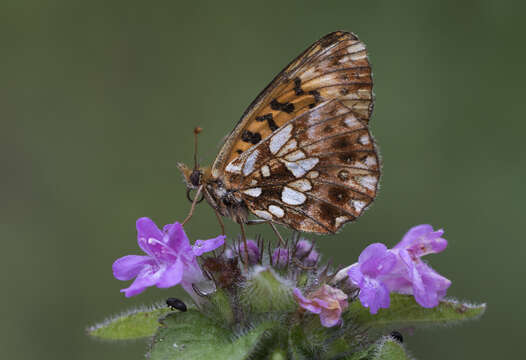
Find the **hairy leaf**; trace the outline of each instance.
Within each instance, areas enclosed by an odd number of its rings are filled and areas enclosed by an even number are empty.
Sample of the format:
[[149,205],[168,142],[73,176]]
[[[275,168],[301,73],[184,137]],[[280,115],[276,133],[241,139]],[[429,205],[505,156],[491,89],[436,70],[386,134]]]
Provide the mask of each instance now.
[[249,358],[251,353],[258,350],[258,344],[267,337],[272,324],[264,323],[240,334],[235,334],[228,328],[223,327],[195,310],[190,310],[184,313],[171,313],[160,321],[161,325],[152,342],[150,352],[150,360],[175,360],[196,359],[205,360],[209,359],[222,360],[239,360]]
[[434,308],[423,308],[414,300],[413,296],[397,294],[391,294],[391,304],[389,308],[385,309],[380,309],[376,315],[370,314],[368,307],[364,308],[359,301],[353,302],[345,314],[346,319],[367,327],[394,327],[415,326],[438,325],[446,325],[478,318],[483,314],[486,308],[486,304],[475,305],[459,302],[455,300],[447,299],[442,300],[438,306]]
[[141,308],[124,313],[113,317],[103,322],[93,326],[87,329],[87,333],[94,337],[107,340],[126,340],[150,337],[154,334],[159,324],[158,319],[162,316],[172,311],[165,306],[157,305],[149,308]]
[[377,344],[373,355],[372,360],[409,360],[410,358],[406,353],[403,347],[400,343],[396,341],[391,338],[388,338],[380,342]]

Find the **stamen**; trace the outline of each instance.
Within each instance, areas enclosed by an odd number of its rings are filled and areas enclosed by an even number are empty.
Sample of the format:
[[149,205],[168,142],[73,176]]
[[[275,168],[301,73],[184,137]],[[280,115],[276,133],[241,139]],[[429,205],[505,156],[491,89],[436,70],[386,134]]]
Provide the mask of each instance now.
[[168,253],[169,253],[172,255],[177,256],[178,254],[166,244],[165,243],[154,238],[150,238],[147,240],[148,244],[155,244],[155,243],[160,245],[164,248],[162,249],[166,249]]

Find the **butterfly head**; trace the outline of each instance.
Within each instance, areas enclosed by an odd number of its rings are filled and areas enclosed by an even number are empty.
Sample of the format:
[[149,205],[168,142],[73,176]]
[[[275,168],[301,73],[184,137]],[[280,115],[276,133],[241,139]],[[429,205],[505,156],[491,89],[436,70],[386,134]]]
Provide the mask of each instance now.
[[183,175],[184,180],[188,189],[196,189],[205,183],[207,178],[210,176],[210,168],[190,168],[186,165],[182,163],[178,163],[177,166]]

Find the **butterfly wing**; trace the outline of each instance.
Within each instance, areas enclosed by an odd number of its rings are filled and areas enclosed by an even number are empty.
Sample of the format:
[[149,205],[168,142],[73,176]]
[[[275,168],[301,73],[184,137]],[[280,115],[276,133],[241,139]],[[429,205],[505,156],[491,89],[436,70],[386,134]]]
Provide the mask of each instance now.
[[372,111],[373,103],[371,70],[364,45],[352,33],[334,32],[316,42],[282,71],[253,102],[228,138],[212,168],[213,176],[223,176],[226,188],[240,193],[249,210],[258,217],[287,225],[299,231],[322,233],[334,233],[345,223],[358,217],[375,198],[380,174],[379,161],[374,141],[369,132],[368,123]]
[[360,119],[352,109],[335,99],[325,102],[314,108],[291,120],[264,140],[230,163],[225,170],[225,178],[230,187],[240,192],[250,211],[261,218],[285,224],[299,231],[322,233],[334,233],[344,224],[357,218],[373,200],[376,195],[380,172],[379,161],[374,141],[368,130],[367,122]]
[[368,121],[372,111],[373,102],[371,70],[364,45],[354,34],[338,31],[327,35],[313,44],[294,60],[282,71],[271,82],[257,97],[247,109],[239,122],[225,142],[212,167],[212,173],[215,177],[219,176],[227,165],[241,154],[264,139],[288,121],[325,101],[337,98],[350,108],[364,121]]

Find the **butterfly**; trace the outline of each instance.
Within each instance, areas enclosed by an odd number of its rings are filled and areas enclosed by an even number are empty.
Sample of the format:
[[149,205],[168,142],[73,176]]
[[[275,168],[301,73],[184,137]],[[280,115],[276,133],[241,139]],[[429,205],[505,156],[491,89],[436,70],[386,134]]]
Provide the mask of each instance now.
[[212,166],[190,168],[183,164],[177,164],[183,174],[188,189],[197,189],[219,216],[229,217],[240,224],[248,224],[250,213],[263,221],[286,225],[295,230],[322,234],[335,233],[346,223],[359,217],[376,196],[380,174],[380,165],[377,148],[368,128],[374,102],[372,75],[365,45],[352,33],[339,31],[328,34],[310,46],[275,77],[250,105],[224,143]]

